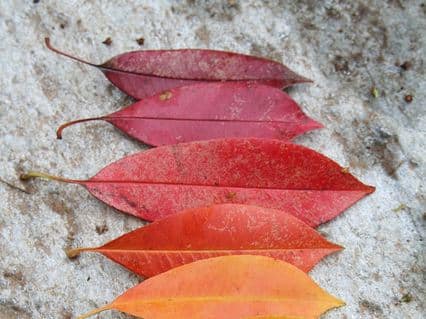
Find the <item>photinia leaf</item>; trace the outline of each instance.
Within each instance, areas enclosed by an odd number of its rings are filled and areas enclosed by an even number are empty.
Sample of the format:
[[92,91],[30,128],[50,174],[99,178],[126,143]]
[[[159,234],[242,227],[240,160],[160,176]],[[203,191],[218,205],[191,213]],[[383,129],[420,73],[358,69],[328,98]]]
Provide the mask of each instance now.
[[63,52],[51,46],[49,38],[45,38],[46,46],[52,51],[83,63],[99,68],[114,85],[129,95],[137,99],[141,99],[177,87],[208,81],[251,81],[281,88],[297,83],[311,81],[297,74],[278,62],[263,58],[230,52],[213,50],[191,49],[169,50],[149,50],[128,52],[114,57],[103,64],[97,65],[80,59]]
[[299,317],[312,319],[318,317],[327,310],[342,306],[344,302],[328,294],[309,278],[306,274],[290,264],[269,257],[241,255],[233,256],[217,257],[198,261],[178,267],[144,281],[140,284],[130,289],[106,306],[94,310],[78,318],[82,319],[106,310],[118,310],[140,318],[151,319],[204,319],[209,318],[232,319]]
[[83,251],[89,251],[101,253],[141,276],[150,277],[178,266],[198,260],[225,255],[236,255],[247,254],[268,256],[288,262],[306,272],[310,270],[321,259],[327,255],[340,250],[340,246],[329,242],[313,229],[298,219],[282,211],[246,205],[228,204],[222,204],[209,207],[192,209],[172,215],[126,234],[98,248],[78,248],[67,251],[68,257],[74,257]]
[[186,143],[155,148],[126,157],[106,167],[93,177],[87,180],[74,180],[33,172],[21,176],[22,179],[40,177],[84,185],[94,196],[117,209],[150,221],[160,219],[168,215],[186,209],[222,203],[232,203],[247,204],[282,210],[295,216],[311,226],[316,226],[335,217],[345,209],[366,195],[374,191],[374,187],[365,185],[332,160],[306,147],[275,140],[248,138],[250,139],[223,139]]
[[288,140],[307,131],[322,127],[322,125],[306,116],[289,96],[278,89],[268,86],[244,82],[211,82],[176,88],[142,100],[117,112],[102,117],[78,120],[62,125],[57,132],[57,137],[61,138],[63,129],[68,126],[77,123],[95,120],[104,120],[109,122],[136,139],[151,145],[164,145],[226,137],[248,137],[271,138]]

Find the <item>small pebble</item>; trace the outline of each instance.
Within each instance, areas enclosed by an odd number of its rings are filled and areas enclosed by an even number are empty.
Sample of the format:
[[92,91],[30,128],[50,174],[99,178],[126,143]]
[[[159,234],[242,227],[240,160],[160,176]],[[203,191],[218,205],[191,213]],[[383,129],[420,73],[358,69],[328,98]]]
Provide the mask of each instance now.
[[370,90],[371,95],[375,98],[378,98],[379,96],[379,91],[376,87],[372,87]]
[[407,293],[408,294],[403,295],[401,299],[402,302],[407,303],[411,302],[413,298],[412,298],[411,294]]
[[407,103],[411,103],[413,100],[413,96],[409,94],[407,95],[405,95],[404,99]]
[[140,45],[144,45],[144,43],[145,39],[143,37],[139,37],[141,38],[136,39],[136,42]]
[[406,71],[407,70],[408,70],[412,67],[412,63],[410,61],[406,61],[400,65],[401,68]]
[[108,231],[108,226],[105,224],[101,225],[99,225],[95,227],[96,231],[99,234],[97,235],[101,235]]
[[112,40],[111,37],[109,37],[105,39],[102,43],[108,46],[110,46],[112,44]]

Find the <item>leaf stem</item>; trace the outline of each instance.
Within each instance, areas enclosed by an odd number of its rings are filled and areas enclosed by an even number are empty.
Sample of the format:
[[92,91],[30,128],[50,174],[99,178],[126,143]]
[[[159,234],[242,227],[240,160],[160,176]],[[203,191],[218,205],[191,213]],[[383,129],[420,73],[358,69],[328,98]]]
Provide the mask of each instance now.
[[56,130],[57,139],[62,139],[62,131],[67,127],[76,124],[86,122],[99,120],[103,120],[106,118],[102,117],[94,117],[92,118],[87,118],[71,121],[63,124]]
[[76,61],[95,67],[100,67],[99,65],[89,62],[80,58],[76,57],[64,52],[57,49],[51,45],[49,37],[45,37],[45,44],[47,48],[54,52],[58,54],[69,58]]
[[79,319],[84,319],[89,317],[106,310],[110,310],[111,308],[111,304],[109,304],[103,307],[97,308],[88,312],[88,313],[82,315],[76,318]]
[[72,259],[77,257],[81,252],[88,251],[92,251],[96,249],[97,248],[85,247],[80,247],[78,248],[74,248],[66,250],[65,251],[66,254],[68,258]]
[[60,182],[73,183],[80,184],[84,182],[80,180],[69,179],[57,176],[51,175],[46,173],[33,171],[28,172],[20,175],[20,179],[23,181],[26,181],[30,179],[36,178],[40,178],[50,180],[58,181]]

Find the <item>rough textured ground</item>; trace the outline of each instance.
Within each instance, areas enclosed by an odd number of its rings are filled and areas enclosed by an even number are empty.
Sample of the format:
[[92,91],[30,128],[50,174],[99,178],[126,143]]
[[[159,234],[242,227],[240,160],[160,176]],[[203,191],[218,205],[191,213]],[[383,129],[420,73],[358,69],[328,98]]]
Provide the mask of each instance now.
[[[289,91],[309,115],[325,124],[327,128],[298,138],[297,142],[311,147],[336,160],[367,184],[377,185],[377,191],[319,230],[330,239],[346,247],[344,251],[328,258],[310,273],[320,285],[347,302],[345,307],[329,312],[323,318],[423,318],[425,311],[424,243],[425,195],[426,116],[425,97],[425,1],[314,1],[235,1],[139,1],[137,5],[123,1],[16,1],[0,1],[0,199],[0,318],[69,318],[106,303],[141,280],[100,255],[86,254],[71,262],[62,251],[65,247],[101,244],[142,224],[140,220],[120,214],[100,203],[80,187],[40,181],[23,184],[16,179],[21,171],[36,169],[76,178],[89,177],[110,162],[142,149],[142,145],[130,140],[106,123],[93,123],[77,126],[65,132],[64,141],[55,140],[54,130],[61,122],[80,117],[97,116],[116,110],[132,101],[110,85],[99,71],[55,55],[43,46],[43,38],[49,35],[55,45],[98,63],[120,52],[142,48],[172,48],[195,47],[223,49],[266,56],[282,61],[298,72],[314,80],[316,84],[296,86]],[[117,313],[106,312],[101,318],[127,318]],[[140,47],[134,39],[145,37],[145,44]],[[108,36],[113,40],[109,47],[102,43]],[[413,95],[412,103],[405,102],[405,95]],[[27,190],[22,192],[7,183]]]

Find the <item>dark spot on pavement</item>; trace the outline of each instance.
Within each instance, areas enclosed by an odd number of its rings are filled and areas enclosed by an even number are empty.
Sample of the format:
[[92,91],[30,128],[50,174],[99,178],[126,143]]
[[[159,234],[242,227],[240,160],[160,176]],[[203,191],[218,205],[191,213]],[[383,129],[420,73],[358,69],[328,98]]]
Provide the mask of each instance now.
[[26,310],[14,304],[8,302],[4,304],[0,304],[0,318],[9,319],[31,319],[32,317]]
[[108,46],[110,46],[112,44],[112,40],[111,37],[107,37],[102,43]]
[[366,299],[360,301],[359,306],[361,310],[361,312],[367,312],[373,315],[378,316],[380,317],[378,318],[382,318],[383,312],[382,308],[377,304],[368,300],[364,300]]
[[25,279],[21,271],[15,271],[17,272],[9,271],[5,271],[3,274],[3,276],[6,280],[10,281],[14,284],[17,284],[21,286],[25,284]]
[[137,44],[141,46],[144,45],[145,41],[145,38],[143,37],[139,37],[141,38],[136,39],[136,42],[139,43]]
[[208,45],[210,42],[210,33],[206,25],[202,25],[202,26],[198,28],[195,32],[196,36],[206,45]]
[[410,68],[411,70],[412,64],[410,61],[406,61],[399,66],[405,71],[409,70]]
[[77,225],[74,219],[74,215],[73,211],[69,208],[63,199],[57,194],[52,192],[47,195],[44,199],[45,204],[54,212],[62,216],[65,222],[65,226],[68,232],[67,237],[67,246],[70,248],[74,240],[75,235],[77,231]]
[[108,227],[105,222],[103,225],[97,225],[95,228],[96,231],[98,235],[101,235],[107,232],[108,231]]

